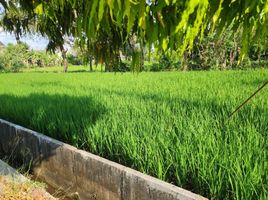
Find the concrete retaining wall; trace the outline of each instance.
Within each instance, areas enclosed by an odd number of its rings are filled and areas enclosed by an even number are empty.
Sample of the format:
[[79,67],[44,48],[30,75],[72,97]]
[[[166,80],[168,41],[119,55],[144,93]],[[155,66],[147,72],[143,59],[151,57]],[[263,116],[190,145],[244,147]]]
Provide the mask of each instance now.
[[81,150],[38,133],[22,127],[0,119],[0,154],[5,155],[14,155],[19,160],[25,163],[32,163],[32,169],[34,174],[55,188],[61,188],[68,192],[78,192],[80,199],[95,200],[192,200],[196,199],[200,200],[205,198],[183,189],[167,183],[160,180],[123,166],[92,154]]

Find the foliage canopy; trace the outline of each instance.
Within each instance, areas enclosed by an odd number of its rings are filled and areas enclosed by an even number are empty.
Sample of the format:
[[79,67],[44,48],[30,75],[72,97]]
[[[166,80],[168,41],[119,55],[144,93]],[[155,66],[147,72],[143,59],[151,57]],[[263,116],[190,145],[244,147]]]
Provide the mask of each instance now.
[[[182,54],[187,49],[191,49],[195,38],[202,37],[205,32],[210,32],[216,30],[218,34],[230,27],[235,31],[242,27],[243,31],[243,39],[242,56],[247,52],[250,42],[256,39],[261,40],[267,36],[268,4],[266,0],[262,1],[242,0],[221,0],[217,1],[207,0],[188,0],[184,1],[174,0],[95,0],[88,1],[80,0],[35,0],[31,1],[25,0],[19,0],[21,7],[29,11],[29,13],[34,13],[43,18],[44,21],[56,24],[60,35],[71,35],[79,37],[96,38],[101,32],[113,36],[115,32],[120,34],[119,42],[125,43],[129,37],[134,34],[145,44],[161,48],[165,51],[170,49],[177,50]],[[52,30],[41,30],[46,33]],[[12,5],[12,0],[8,5]],[[1,4],[5,4],[4,0]]]

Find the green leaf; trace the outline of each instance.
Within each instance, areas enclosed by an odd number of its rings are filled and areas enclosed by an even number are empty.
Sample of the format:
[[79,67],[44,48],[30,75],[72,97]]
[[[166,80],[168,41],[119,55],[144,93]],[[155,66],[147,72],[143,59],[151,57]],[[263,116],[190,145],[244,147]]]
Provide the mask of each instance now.
[[103,16],[106,3],[106,0],[100,0],[99,3],[98,18],[99,22],[102,20]]
[[34,9],[34,13],[38,15],[42,15],[44,13],[43,8],[43,4],[41,3],[37,5]]
[[162,47],[164,51],[166,51],[168,47],[168,42],[166,38],[164,38],[162,42]]
[[169,7],[170,4],[169,0],[165,0],[166,3]]
[[92,33],[93,30],[93,26],[92,28],[93,21],[93,17],[94,19],[95,15],[98,3],[98,0],[93,0],[93,2],[91,8],[90,16],[89,21],[89,30],[90,28]]

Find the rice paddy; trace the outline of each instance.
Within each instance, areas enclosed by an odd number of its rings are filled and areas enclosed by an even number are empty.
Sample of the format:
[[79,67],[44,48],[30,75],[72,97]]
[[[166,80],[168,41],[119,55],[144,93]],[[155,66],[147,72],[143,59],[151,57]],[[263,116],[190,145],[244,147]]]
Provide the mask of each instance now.
[[0,74],[0,117],[19,124],[104,157],[210,198],[215,199],[268,199],[268,89],[265,89],[230,119],[228,117],[232,111],[268,79],[268,69],[242,71],[180,72],[142,73],[137,74],[127,73],[36,73]]

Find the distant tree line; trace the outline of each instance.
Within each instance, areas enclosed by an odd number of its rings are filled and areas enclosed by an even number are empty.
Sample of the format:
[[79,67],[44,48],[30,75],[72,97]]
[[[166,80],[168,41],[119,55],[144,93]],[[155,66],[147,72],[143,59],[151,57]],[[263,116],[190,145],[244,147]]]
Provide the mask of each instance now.
[[60,57],[58,55],[45,52],[46,51],[38,51],[30,50],[29,46],[26,44],[22,42],[18,43],[20,44],[8,44],[4,49],[3,46],[0,52],[0,71],[4,71],[7,72],[11,71],[13,72],[17,72],[23,69],[24,68],[43,67],[47,67],[51,66],[60,65],[62,61]]

